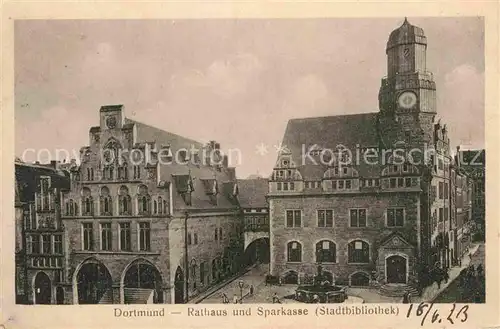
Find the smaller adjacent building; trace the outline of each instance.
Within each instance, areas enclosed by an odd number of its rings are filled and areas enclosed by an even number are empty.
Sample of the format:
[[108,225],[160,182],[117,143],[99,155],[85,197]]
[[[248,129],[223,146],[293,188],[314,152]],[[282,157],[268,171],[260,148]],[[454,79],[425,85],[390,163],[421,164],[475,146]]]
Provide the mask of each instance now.
[[471,197],[472,209],[472,220],[474,224],[474,231],[478,236],[477,238],[481,240],[485,238],[485,168],[486,164],[485,161],[485,149],[480,149],[478,150],[469,150],[459,151],[459,159],[461,168],[467,173],[471,180],[472,186],[472,193]]
[[15,161],[16,189],[15,197],[16,231],[16,302],[22,304],[62,304],[64,299],[64,292],[60,284],[64,281],[64,232],[60,216],[60,191],[68,187],[69,179],[54,161],[49,165],[31,164]]
[[238,200],[243,214],[244,228],[245,258],[247,264],[262,263],[269,264],[269,206],[267,201],[268,183],[268,179],[259,178],[252,179],[238,180],[238,185],[239,193]]

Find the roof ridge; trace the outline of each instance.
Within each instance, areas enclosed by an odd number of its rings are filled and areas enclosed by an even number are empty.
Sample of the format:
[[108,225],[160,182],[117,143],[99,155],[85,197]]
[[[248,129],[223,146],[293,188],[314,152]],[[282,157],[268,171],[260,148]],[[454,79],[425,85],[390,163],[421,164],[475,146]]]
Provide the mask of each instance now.
[[323,116],[309,117],[295,118],[289,119],[289,122],[293,121],[308,120],[315,119],[319,119],[343,117],[361,116],[364,115],[376,115],[380,112],[364,112],[362,113],[353,113],[337,115]]
[[149,128],[155,129],[175,136],[176,137],[182,138],[189,142],[192,142],[197,143],[203,145],[204,143],[188,137],[174,133],[170,131],[165,130],[161,128],[148,124],[135,120],[131,119],[126,117],[125,120],[126,122],[131,123],[143,125],[144,127]]

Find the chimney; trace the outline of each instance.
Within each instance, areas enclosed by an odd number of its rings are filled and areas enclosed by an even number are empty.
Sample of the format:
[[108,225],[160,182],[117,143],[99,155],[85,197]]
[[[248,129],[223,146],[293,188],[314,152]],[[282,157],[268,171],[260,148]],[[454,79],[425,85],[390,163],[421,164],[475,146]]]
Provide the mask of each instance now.
[[213,140],[212,139],[209,143],[211,150],[215,149],[216,142]]
[[230,168],[227,168],[228,177],[230,181],[235,181],[236,179],[236,168],[232,167],[228,167]]
[[228,164],[229,159],[228,161],[228,157],[229,156],[225,155],[224,154],[222,164],[223,168],[228,168],[229,162]]
[[220,143],[215,143],[214,146],[215,150],[220,150]]
[[59,168],[60,161],[55,160],[51,160],[50,163],[52,168],[57,169]]

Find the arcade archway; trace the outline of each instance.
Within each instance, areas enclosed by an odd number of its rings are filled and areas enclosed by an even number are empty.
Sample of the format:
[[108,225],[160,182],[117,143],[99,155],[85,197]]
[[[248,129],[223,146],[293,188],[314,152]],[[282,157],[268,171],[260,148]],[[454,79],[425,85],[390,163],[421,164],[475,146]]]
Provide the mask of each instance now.
[[90,260],[83,263],[76,275],[76,281],[78,300],[78,304],[98,304],[106,292],[112,288],[112,278],[106,266],[97,260]]
[[142,304],[152,300],[153,303],[163,303],[163,294],[161,274],[155,266],[144,260],[137,260],[130,264],[125,271],[125,274],[123,279],[124,295],[124,302],[127,304]]
[[245,258],[246,265],[251,265],[257,263],[265,264],[269,264],[270,258],[270,253],[269,238],[265,237],[266,238],[260,238],[253,241],[249,244],[245,250]]

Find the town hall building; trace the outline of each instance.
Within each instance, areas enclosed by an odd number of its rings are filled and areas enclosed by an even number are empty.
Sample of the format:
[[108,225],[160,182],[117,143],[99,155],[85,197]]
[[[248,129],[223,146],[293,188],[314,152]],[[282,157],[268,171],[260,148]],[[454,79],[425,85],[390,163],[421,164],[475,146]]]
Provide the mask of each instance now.
[[412,25],[405,19],[404,23],[390,34],[386,49],[387,59],[387,76],[381,79],[378,112],[336,116],[293,119],[289,121],[282,141],[283,151],[279,156],[269,181],[270,266],[271,275],[280,277],[283,283],[306,283],[311,281],[319,267],[336,284],[358,286],[397,284],[409,287],[416,286],[430,266],[447,266],[451,253],[441,240],[449,237],[450,206],[449,201],[451,155],[446,126],[436,120],[436,85],[432,74],[426,68],[427,40],[422,29]]

